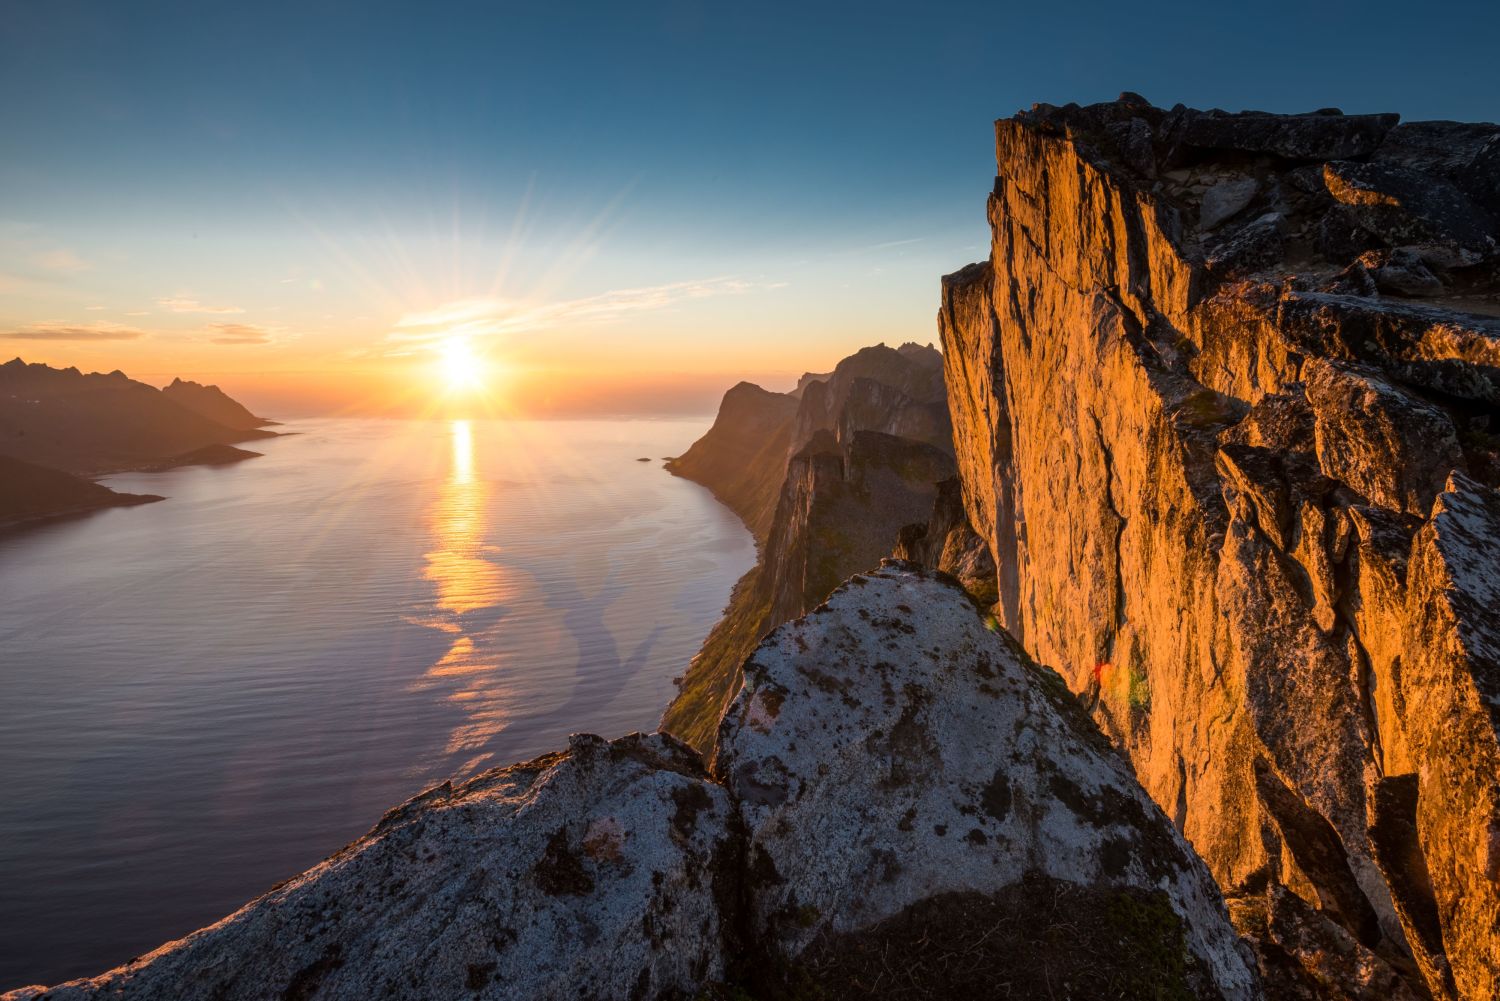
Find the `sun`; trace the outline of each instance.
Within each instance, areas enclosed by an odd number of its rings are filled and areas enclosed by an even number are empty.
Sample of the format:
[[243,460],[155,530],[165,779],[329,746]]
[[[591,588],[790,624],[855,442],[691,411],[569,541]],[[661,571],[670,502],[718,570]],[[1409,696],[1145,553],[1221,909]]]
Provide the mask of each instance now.
[[474,351],[465,338],[451,336],[439,345],[438,371],[448,392],[470,392],[481,388],[485,382],[485,362]]

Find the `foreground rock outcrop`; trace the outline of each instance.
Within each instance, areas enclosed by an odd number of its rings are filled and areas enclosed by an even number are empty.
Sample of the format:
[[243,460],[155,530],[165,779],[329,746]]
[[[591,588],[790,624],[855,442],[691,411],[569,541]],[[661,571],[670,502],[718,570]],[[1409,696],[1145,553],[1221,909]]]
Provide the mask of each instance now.
[[203,999],[512,998],[516,999],[657,998],[690,996],[703,984],[724,977],[723,899],[729,899],[734,852],[726,791],[706,780],[695,755],[668,737],[635,735],[612,742],[579,734],[566,751],[478,776],[458,787],[440,786],[391,811],[368,835],[221,922],[96,979],[6,993],[6,1001],[105,997]]
[[733,791],[748,838],[748,926],[784,988],[813,997],[1253,997],[1256,982],[1208,872],[1051,672],[1031,664],[1008,637],[990,630],[962,587],[896,562],[854,577],[814,612],[774,632],[746,663],[744,685],[723,720],[713,772]]
[[219,923],[96,979],[11,992],[3,1001],[108,997],[206,999],[653,999],[705,997],[948,998],[974,995],[1251,1000],[1259,996],[1256,974],[1209,873],[1057,679],[991,628],[960,585],[909,564],[893,563],[845,585],[814,613],[773,633],[747,665],[747,684],[724,719],[713,780],[703,773],[697,754],[668,736],[572,737],[568,750],[429,791],[387,815],[370,834]]
[[945,278],[939,318],[965,511],[996,563],[997,618],[1036,660],[1056,666],[1215,874],[1241,927],[1256,938],[1272,993],[1306,997],[1500,997],[1500,595],[1497,578],[1500,430],[1500,127],[1439,122],[1397,124],[1396,115],[1246,115],[1159,109],[1130,94],[1111,104],[1038,108],[997,123],[991,257]]

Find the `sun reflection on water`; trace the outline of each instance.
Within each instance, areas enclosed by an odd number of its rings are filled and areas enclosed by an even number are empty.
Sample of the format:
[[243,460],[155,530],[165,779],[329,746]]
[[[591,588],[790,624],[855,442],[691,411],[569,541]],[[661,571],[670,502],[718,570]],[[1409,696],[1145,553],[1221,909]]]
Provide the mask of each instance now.
[[447,431],[452,446],[449,471],[430,510],[428,524],[434,546],[426,555],[425,577],[435,587],[434,612],[423,623],[453,636],[447,652],[426,670],[422,686],[459,685],[444,697],[464,712],[464,720],[451,732],[445,754],[470,753],[462,772],[481,766],[489,755],[477,753],[508,724],[513,694],[504,679],[503,665],[486,638],[495,630],[513,589],[504,567],[497,561],[498,549],[486,541],[489,487],[477,470],[473,424],[468,420],[452,420]]

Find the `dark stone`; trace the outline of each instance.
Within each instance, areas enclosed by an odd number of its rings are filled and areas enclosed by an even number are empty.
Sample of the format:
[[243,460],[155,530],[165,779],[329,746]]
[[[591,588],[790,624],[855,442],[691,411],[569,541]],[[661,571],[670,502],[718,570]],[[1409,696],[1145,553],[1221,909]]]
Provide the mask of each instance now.
[[1321,114],[1284,116],[1250,112],[1239,114],[1189,112],[1182,117],[1176,139],[1182,146],[1199,149],[1228,150],[1273,155],[1289,159],[1322,160],[1367,156],[1376,150],[1385,136],[1400,119],[1394,114],[1335,116]]
[[1246,225],[1211,247],[1205,264],[1211,272],[1221,277],[1236,277],[1249,274],[1277,263],[1282,257],[1283,242],[1280,230],[1280,216],[1276,213],[1267,213]]
[[1452,183],[1403,167],[1374,163],[1335,161],[1324,165],[1324,180],[1331,195],[1346,207],[1360,226],[1376,235],[1390,247],[1410,247],[1428,261],[1442,267],[1466,267],[1496,255],[1495,221]]

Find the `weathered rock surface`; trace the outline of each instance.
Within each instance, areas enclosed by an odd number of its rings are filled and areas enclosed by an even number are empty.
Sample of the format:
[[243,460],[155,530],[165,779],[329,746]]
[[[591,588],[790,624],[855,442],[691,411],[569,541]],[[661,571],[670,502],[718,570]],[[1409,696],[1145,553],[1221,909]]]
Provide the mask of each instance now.
[[1255,975],[1208,872],[1051,672],[1030,663],[1009,638],[990,629],[962,586],[892,560],[873,573],[855,576],[814,612],[773,632],[745,665],[745,684],[723,719],[714,771],[733,791],[748,838],[748,926],[784,988],[819,997],[1202,997],[1247,998],[1258,995]]
[[391,811],[367,836],[220,922],[100,977],[51,988],[28,988],[3,995],[4,1000],[109,998],[173,999],[313,999],[411,998],[602,999],[691,997],[702,985],[724,976],[724,900],[732,898],[737,845],[731,834],[729,796],[705,778],[695,754],[667,736],[637,734],[611,742],[584,734],[572,738],[568,751],[480,775],[461,786],[436,788]]
[[[1494,900],[1500,853],[1494,635],[1500,626],[1494,583],[1500,348],[1493,194],[1500,190],[1500,150],[1494,126],[1395,122],[1395,116],[1225,114],[1156,109],[1130,94],[1108,105],[1038,108],[997,123],[991,259],[945,278],[940,326],[966,515],[997,563],[998,618],[1036,660],[1056,666],[1215,874],[1240,925],[1257,939],[1271,995],[1500,997],[1500,925]],[[1208,191],[1256,189],[1233,217]]]
[[[825,376],[805,376],[792,397],[797,409],[787,436],[756,438],[754,429],[735,433],[738,453],[750,457],[758,482],[767,482],[773,468],[779,487],[774,514],[757,565],[736,584],[728,607],[683,678],[678,696],[664,714],[662,726],[705,752],[711,750],[720,714],[738,687],[741,664],[768,631],[814,607],[848,575],[870,568],[891,553],[904,526],[930,518],[939,483],[955,474],[940,355],[934,348],[905,344],[895,350],[881,344],[858,351]],[[722,411],[714,429],[688,453],[704,457],[698,468],[707,468],[719,429],[739,426]],[[703,480],[719,493],[722,478]],[[778,446],[791,449],[790,454],[769,451]]]

